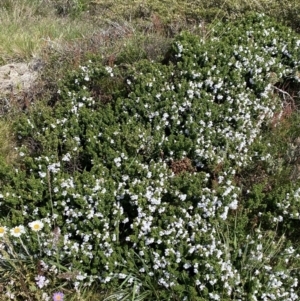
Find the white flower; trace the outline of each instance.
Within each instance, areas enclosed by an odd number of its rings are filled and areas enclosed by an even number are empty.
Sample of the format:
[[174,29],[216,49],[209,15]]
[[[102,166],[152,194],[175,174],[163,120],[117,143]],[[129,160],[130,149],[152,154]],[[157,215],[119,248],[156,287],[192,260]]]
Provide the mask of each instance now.
[[180,194],[179,197],[179,198],[181,201],[185,201],[186,197],[188,196],[184,194]]
[[60,162],[51,164],[48,166],[48,170],[54,173],[55,173],[59,172],[60,168]]
[[7,296],[11,299],[14,299],[15,297],[15,295],[9,291],[8,291],[4,294]]
[[10,230],[10,234],[15,237],[19,237],[23,234],[25,233],[25,229],[24,226],[20,225],[18,226],[17,226],[13,228]]
[[51,300],[50,299],[50,298],[47,293],[43,292],[42,296],[42,300],[47,301]]
[[42,178],[46,177],[46,173],[44,172],[38,172],[40,177]]
[[41,221],[37,220],[38,221],[34,221],[29,223],[29,227],[34,231],[36,232],[40,231],[43,227],[44,225]]
[[0,226],[0,237],[2,237],[6,234],[4,233],[7,233],[7,227],[5,226]]
[[236,199],[234,200],[229,204],[229,208],[233,210],[236,210],[238,206],[238,202]]
[[68,153],[66,154],[62,157],[62,161],[70,161],[71,157],[72,156]]
[[39,288],[43,288],[45,286],[49,283],[49,280],[46,280],[45,276],[39,275],[36,278],[35,276],[36,283]]

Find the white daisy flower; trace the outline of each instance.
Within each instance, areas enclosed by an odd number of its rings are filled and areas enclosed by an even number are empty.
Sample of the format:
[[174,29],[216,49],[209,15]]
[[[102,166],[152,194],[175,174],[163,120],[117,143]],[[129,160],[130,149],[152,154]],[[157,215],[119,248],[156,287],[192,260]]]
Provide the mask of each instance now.
[[36,232],[40,231],[43,227],[44,225],[41,221],[37,220],[38,221],[34,221],[29,223],[29,227],[34,231]]
[[2,237],[6,234],[4,233],[7,233],[7,227],[5,226],[0,226],[0,237]]
[[13,228],[10,230],[10,234],[15,237],[19,237],[23,234],[25,233],[25,229],[24,226],[20,225],[18,226],[17,226]]

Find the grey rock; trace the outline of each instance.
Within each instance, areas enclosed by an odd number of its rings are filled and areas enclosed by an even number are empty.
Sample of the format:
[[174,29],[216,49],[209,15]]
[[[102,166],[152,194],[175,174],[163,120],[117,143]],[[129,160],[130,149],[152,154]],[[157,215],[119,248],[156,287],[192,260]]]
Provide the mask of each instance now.
[[13,63],[2,66],[0,66],[0,96],[5,97],[13,94],[14,96],[24,92],[28,92],[30,88],[36,80],[38,76],[38,74],[42,67],[42,62],[39,60],[35,60],[29,63]]

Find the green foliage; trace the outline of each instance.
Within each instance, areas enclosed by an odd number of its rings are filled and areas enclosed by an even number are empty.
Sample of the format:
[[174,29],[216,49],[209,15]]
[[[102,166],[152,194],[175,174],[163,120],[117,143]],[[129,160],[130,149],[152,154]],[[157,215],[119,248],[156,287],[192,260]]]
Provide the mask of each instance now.
[[5,169],[6,168],[10,168],[9,164],[11,164],[16,160],[17,154],[14,148],[16,145],[15,138],[13,132],[11,128],[12,124],[10,117],[5,117],[0,118],[0,159],[2,163],[3,164],[0,164],[1,168]]
[[69,15],[75,17],[79,15],[88,9],[90,1],[86,0],[54,0],[53,3],[54,6],[58,15],[61,16],[65,16]]
[[[124,66],[124,52],[116,60],[121,65],[105,66],[95,58],[67,75],[59,84],[58,98],[49,105],[44,102],[39,103],[15,123],[15,127],[19,140],[20,166],[8,174],[9,179],[2,188],[1,216],[9,227],[40,219],[46,225],[42,251],[36,243],[31,243],[29,252],[35,253],[58,268],[64,267],[77,276],[69,281],[78,287],[78,281],[99,282],[103,288],[113,287],[122,282],[118,297],[157,300],[252,300],[273,297],[277,300],[292,300],[299,293],[297,284],[299,265],[298,249],[295,240],[296,231],[289,236],[284,234],[292,229],[299,214],[299,190],[296,182],[285,180],[291,169],[282,170],[291,150],[289,141],[275,149],[263,143],[267,140],[270,144],[276,135],[270,135],[276,114],[283,110],[283,98],[275,93],[288,83],[298,85],[299,51],[299,36],[263,15],[251,14],[242,20],[229,23],[216,23],[210,30],[210,37],[201,37],[184,32],[175,39],[163,62],[150,61],[134,54],[130,65]],[[260,167],[262,174],[252,174]],[[292,127],[287,132],[297,135]],[[282,159],[281,169],[275,164]],[[278,133],[286,131],[278,126]],[[284,153],[279,157],[277,149]]]

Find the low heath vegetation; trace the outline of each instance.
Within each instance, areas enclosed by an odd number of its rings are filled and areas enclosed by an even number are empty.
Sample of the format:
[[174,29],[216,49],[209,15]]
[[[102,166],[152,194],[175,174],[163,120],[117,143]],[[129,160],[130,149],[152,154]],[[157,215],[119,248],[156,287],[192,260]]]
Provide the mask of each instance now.
[[[68,71],[57,81],[55,94],[38,101],[14,118],[13,129],[17,160],[3,160],[0,169],[0,248],[1,294],[13,300],[62,300],[77,300],[195,300],[279,300],[286,301],[299,300],[299,216],[300,194],[298,169],[299,139],[298,93],[300,77],[300,36],[262,13],[251,13],[235,20],[216,20],[206,27],[207,35],[183,30],[162,47],[163,52],[150,59],[147,51],[139,53],[129,42],[114,58],[106,59],[94,53],[82,59],[78,67]],[[79,1],[82,7],[56,1],[62,15],[72,13],[74,17],[87,10],[87,2]]]

